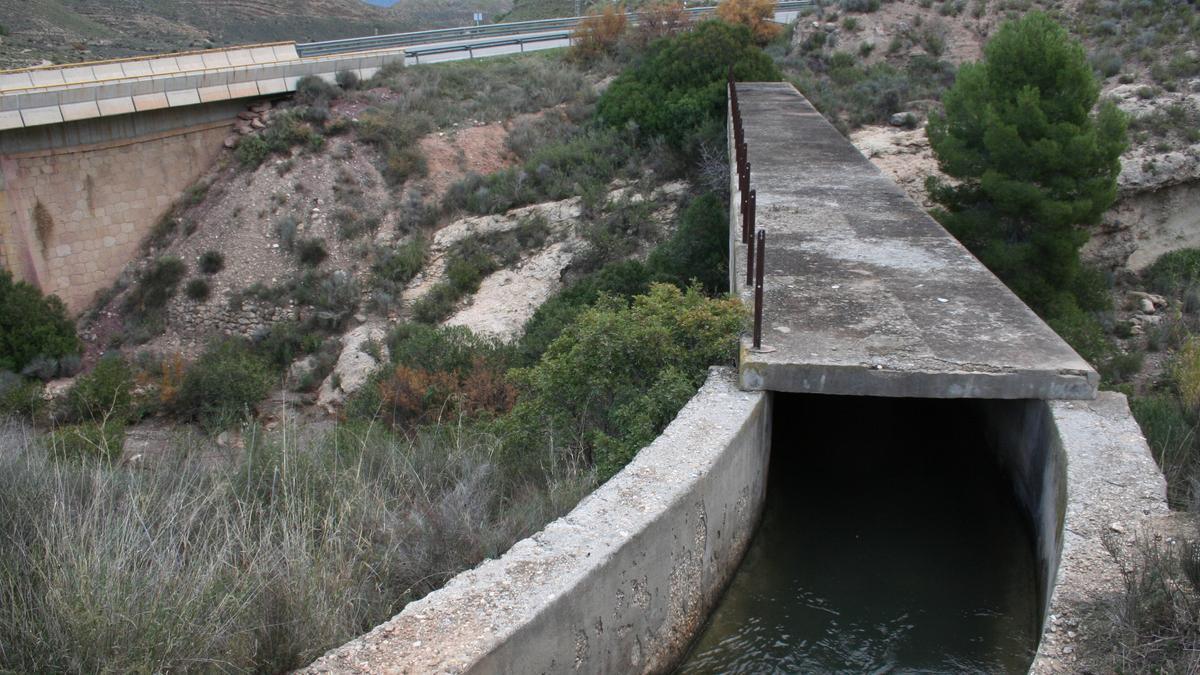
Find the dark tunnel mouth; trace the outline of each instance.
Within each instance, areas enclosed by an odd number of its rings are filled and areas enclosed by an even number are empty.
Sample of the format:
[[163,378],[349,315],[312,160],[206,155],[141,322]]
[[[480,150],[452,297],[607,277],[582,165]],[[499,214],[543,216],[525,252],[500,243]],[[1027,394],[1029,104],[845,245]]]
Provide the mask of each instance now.
[[[698,637],[679,672],[737,672],[901,669],[928,672],[1025,672],[1032,663],[1040,638],[1048,576],[1040,560],[1038,517],[1029,504],[1021,450],[995,430],[1017,418],[1027,427],[1036,425],[1041,401],[891,398],[774,393],[770,468],[764,516],[739,570]],[[1045,437],[1040,428],[1014,435]]]

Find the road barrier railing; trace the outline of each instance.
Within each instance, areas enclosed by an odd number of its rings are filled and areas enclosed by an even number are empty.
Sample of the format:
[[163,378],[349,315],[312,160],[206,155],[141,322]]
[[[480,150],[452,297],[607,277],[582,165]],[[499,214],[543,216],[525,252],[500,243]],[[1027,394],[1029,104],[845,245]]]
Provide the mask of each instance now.
[[[324,55],[348,51],[360,51],[421,45],[445,41],[517,35],[523,33],[533,33],[555,31],[573,31],[585,17],[571,17],[467,26],[323,41],[296,45],[297,51],[301,57]],[[795,0],[777,3],[777,12],[798,11],[815,5],[815,0]],[[688,8],[684,11],[694,19],[715,11],[714,6]],[[627,13],[628,20],[636,24],[639,18],[638,12]],[[451,51],[466,51],[458,48]]]

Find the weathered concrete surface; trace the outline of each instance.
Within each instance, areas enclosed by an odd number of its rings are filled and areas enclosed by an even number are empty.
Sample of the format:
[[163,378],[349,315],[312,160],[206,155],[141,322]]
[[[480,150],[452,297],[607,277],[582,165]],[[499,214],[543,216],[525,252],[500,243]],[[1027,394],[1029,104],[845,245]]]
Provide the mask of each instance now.
[[1010,482],[1015,496],[1031,529],[1037,563],[1037,584],[1039,615],[1044,624],[1060,558],[1064,507],[1067,494],[1066,456],[1049,405],[1042,400],[993,400],[980,402],[985,437],[997,466]]
[[138,251],[141,242],[157,221],[216,158],[230,129],[232,114],[228,120],[193,126],[127,140],[9,155],[0,151],[0,246],[4,263],[17,279],[32,283],[48,294],[57,294],[72,312],[81,311],[92,301],[98,291],[111,285]]
[[[843,138],[791,85],[784,83],[740,83],[738,89],[752,174],[751,187],[757,190],[757,225],[767,232],[763,344],[774,351],[754,354],[744,340],[740,364],[740,383],[747,389],[874,396],[1070,399],[1094,398],[1098,377],[1095,371],[949,234]],[[751,300],[745,277],[745,247],[740,244],[740,222],[733,218],[731,271],[736,291]],[[734,178],[734,205],[739,201]]]
[[1078,661],[1088,636],[1081,621],[1106,595],[1119,591],[1122,581],[1120,565],[1107,551],[1103,539],[1112,536],[1120,547],[1129,544],[1151,520],[1167,514],[1166,484],[1123,395],[1105,391],[1094,401],[1058,401],[1044,403],[1052,420],[1052,431],[1066,466],[1066,493],[1060,500],[1060,522],[1061,554],[1049,600],[1045,631],[1031,672],[1036,674],[1089,672],[1088,666]]
[[303,673],[438,673],[665,672],[681,657],[738,565],[754,531],[765,495],[770,441],[770,394],[739,391],[733,371],[713,368],[707,383],[656,441],[638,454],[634,461],[565,516],[496,559],[464,573],[371,632],[323,656]]

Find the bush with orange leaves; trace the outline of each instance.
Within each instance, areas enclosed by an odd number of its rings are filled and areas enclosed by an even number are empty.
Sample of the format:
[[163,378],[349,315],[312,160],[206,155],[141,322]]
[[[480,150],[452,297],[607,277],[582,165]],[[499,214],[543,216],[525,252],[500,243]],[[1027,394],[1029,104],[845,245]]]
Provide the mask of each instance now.
[[509,411],[515,400],[516,392],[502,371],[485,363],[479,359],[465,377],[454,371],[432,371],[405,365],[396,366],[390,377],[383,378],[378,384],[385,420],[393,426],[402,426],[484,414],[499,414]]
[[676,34],[688,28],[691,24],[691,20],[682,2],[666,0],[645,5],[638,10],[638,21],[629,38],[630,43],[636,47],[641,48],[660,38]]
[[612,54],[624,35],[628,22],[623,5],[608,5],[601,11],[591,13],[580,22],[572,36],[573,45],[570,53],[572,58],[583,61],[590,61],[602,56]]
[[766,44],[779,35],[782,31],[782,26],[773,21],[776,8],[776,0],[722,0],[716,10],[717,16],[725,22],[744,25],[750,28],[756,42],[760,44]]

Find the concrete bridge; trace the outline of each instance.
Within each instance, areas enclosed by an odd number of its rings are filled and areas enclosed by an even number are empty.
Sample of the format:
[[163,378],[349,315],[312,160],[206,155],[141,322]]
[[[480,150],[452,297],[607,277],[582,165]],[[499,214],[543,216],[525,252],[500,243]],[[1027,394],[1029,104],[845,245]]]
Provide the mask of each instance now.
[[211,164],[238,117],[252,102],[290,94],[303,76],[313,75],[332,81],[339,71],[352,71],[365,79],[389,62],[404,58],[403,48],[307,57],[299,56],[294,42],[0,72],[0,264],[49,293],[58,294],[74,312],[86,308],[98,290],[108,287],[139,249],[139,244],[161,216]]
[[1074,672],[1075,632],[1046,630],[1051,616],[1067,618],[1121,576],[1102,542],[1116,520],[1130,526],[1167,510],[1165,483],[1121,394],[1097,393],[1098,375],[956,241],[857,151],[788,83],[747,83],[738,86],[746,155],[752,167],[748,184],[731,171],[730,255],[732,289],[753,304],[742,232],[741,189],[755,190],[753,225],[765,232],[761,349],[744,339],[737,369],[718,369],[662,435],[570,513],[500,557],[463,574],[362,637],[330,652],[306,669],[311,673],[669,672],[675,667],[735,573],[757,524],[765,500],[776,394],[794,392],[843,397],[902,397],[910,399],[967,399],[987,446],[963,450],[986,453],[1010,485],[1033,538],[1041,640],[1031,672]]

